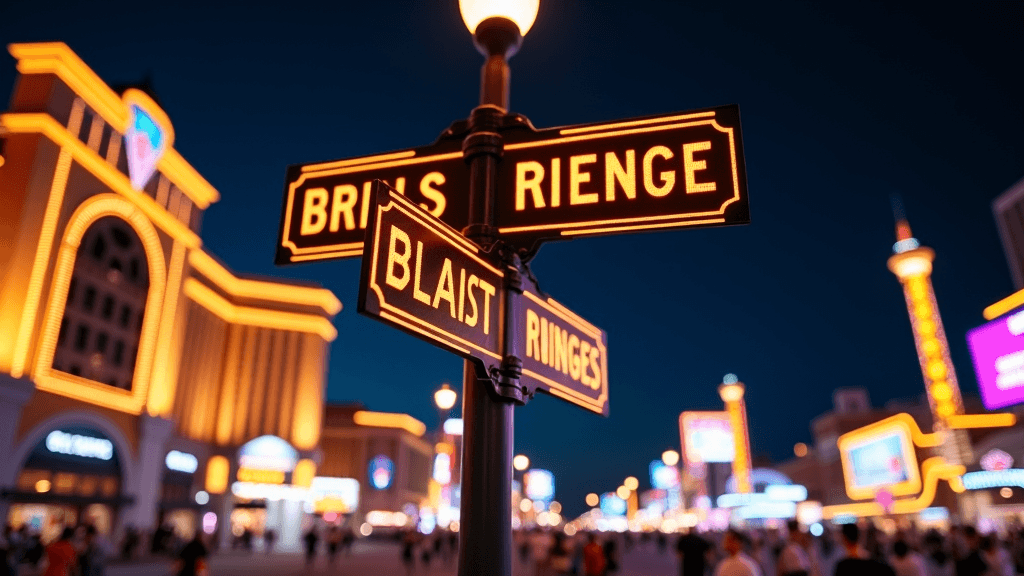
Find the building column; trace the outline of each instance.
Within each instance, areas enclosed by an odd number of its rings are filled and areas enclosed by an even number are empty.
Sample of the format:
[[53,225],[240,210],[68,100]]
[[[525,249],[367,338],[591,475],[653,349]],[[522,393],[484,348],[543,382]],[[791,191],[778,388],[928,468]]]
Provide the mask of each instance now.
[[161,492],[161,482],[164,469],[167,441],[173,430],[173,421],[144,414],[139,419],[139,453],[136,463],[137,474],[134,485],[129,487],[128,493],[134,497],[134,503],[124,516],[122,523],[133,526],[143,534],[148,534],[156,528],[158,504]]
[[[6,464],[0,471],[0,490],[14,488],[21,466],[21,462],[13,462],[13,455],[16,448],[16,436],[22,410],[35,391],[35,386],[30,380],[22,378],[14,378],[7,374],[0,373],[0,461]],[[9,512],[9,504],[5,499],[0,499],[0,522],[6,524]]]

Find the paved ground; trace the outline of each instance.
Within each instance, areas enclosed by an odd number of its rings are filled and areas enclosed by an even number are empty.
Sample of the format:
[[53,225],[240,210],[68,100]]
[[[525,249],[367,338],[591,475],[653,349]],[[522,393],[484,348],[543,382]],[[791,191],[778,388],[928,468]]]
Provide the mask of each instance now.
[[[400,549],[397,543],[364,540],[355,543],[351,556],[339,555],[334,566],[329,566],[326,557],[321,554],[311,568],[306,566],[301,555],[280,553],[268,555],[258,552],[252,554],[226,553],[213,556],[209,562],[210,576],[253,576],[265,574],[284,576],[358,576],[380,574],[388,576],[408,576],[407,572],[400,559]],[[624,555],[622,568],[616,576],[670,576],[678,573],[675,559],[670,551],[660,555],[652,544],[645,547],[638,546]],[[109,566],[107,576],[168,576],[173,574],[172,562],[148,562]],[[456,576],[455,561],[453,557],[448,563],[433,561],[428,569],[419,561],[412,575],[417,576]],[[537,576],[533,566],[521,564],[517,557],[513,567],[515,576]]]

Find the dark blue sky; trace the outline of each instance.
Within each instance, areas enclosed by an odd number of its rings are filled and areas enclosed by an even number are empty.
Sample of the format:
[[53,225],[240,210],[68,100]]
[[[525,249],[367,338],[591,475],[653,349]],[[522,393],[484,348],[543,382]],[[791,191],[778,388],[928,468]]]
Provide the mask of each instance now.
[[[1024,175],[1021,3],[888,5],[884,3],[573,1],[542,0],[540,16],[512,64],[512,106],[540,128],[737,103],[741,109],[752,218],[750,226],[609,237],[546,245],[533,266],[546,291],[608,332],[612,416],[606,420],[546,396],[516,411],[516,448],[558,475],[558,496],[570,514],[582,511],[585,492],[611,490],[632,473],[646,486],[646,463],[679,442],[676,417],[684,409],[720,409],[716,386],[728,371],[747,383],[753,450],[786,458],[795,442],[809,440],[809,420],[830,407],[833,388],[865,385],[875,403],[924,393],[901,291],[885,265],[894,237],[888,195],[901,192],[916,236],[937,251],[934,282],[963,391],[977,393],[963,334],[982,322],[981,309],[1013,291],[989,206],[992,199]],[[443,382],[461,383],[461,360],[356,314],[358,260],[277,269],[272,265],[286,165],[374,153],[430,143],[453,120],[465,117],[477,101],[480,59],[453,1],[215,3],[159,3],[7,2],[0,8],[0,41],[64,40],[108,83],[137,82],[148,73],[176,129],[176,147],[223,195],[206,213],[203,234],[206,247],[236,271],[317,280],[336,292],[344,304],[331,357],[328,397],[335,401],[357,400],[376,410],[409,412],[434,426],[431,392]],[[0,88],[13,86],[14,64],[0,65]]]

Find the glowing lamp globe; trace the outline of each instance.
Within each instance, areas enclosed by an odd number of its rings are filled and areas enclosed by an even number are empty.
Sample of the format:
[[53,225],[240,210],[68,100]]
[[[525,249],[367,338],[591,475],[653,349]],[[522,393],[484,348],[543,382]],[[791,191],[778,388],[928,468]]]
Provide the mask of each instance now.
[[520,35],[525,36],[532,26],[537,16],[539,8],[539,0],[459,0],[459,7],[464,22],[469,31],[475,34],[478,26],[486,20],[493,18],[501,18],[513,22],[518,28]]
[[669,449],[662,453],[662,462],[667,466],[674,466],[678,464],[680,458],[680,454],[677,451]]
[[436,406],[442,410],[450,410],[455,405],[457,398],[457,393],[450,388],[448,384],[445,384],[434,393],[434,399]]
[[523,471],[529,468],[530,462],[529,458],[526,456],[521,454],[514,457],[513,462],[513,467],[518,471]]
[[623,484],[628,490],[634,491],[638,489],[639,483],[637,478],[630,476],[625,479]]

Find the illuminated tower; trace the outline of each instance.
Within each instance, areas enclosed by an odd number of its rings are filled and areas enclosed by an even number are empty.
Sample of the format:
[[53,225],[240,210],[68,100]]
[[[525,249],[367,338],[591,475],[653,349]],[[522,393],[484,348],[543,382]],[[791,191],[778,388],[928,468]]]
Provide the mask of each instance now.
[[727,374],[718,389],[720,395],[725,405],[733,434],[734,448],[734,456],[732,467],[737,493],[749,493],[753,492],[750,480],[751,463],[746,412],[744,399],[745,387],[734,374]]
[[896,229],[897,241],[893,247],[894,254],[888,259],[888,267],[899,279],[903,287],[928,398],[934,421],[934,432],[948,431],[947,441],[942,446],[942,455],[950,464],[967,464],[973,460],[966,434],[963,430],[950,430],[946,420],[951,416],[963,414],[964,409],[960,391],[932,285],[930,278],[935,252],[930,248],[922,246],[914,236],[898,202],[894,205],[897,221]]

